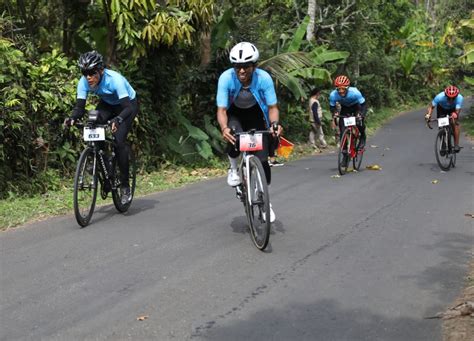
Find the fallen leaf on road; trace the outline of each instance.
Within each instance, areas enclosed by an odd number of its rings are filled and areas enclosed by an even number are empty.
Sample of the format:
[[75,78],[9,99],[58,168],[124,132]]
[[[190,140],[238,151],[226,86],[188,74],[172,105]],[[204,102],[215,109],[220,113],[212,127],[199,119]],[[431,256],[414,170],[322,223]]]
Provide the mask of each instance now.
[[338,174],[334,175],[332,175],[331,178],[338,178],[342,177]]
[[382,169],[379,165],[375,164],[371,165],[366,166],[366,169],[373,170],[382,170]]
[[378,146],[376,145],[370,145],[371,148],[378,148]]
[[145,315],[137,317],[138,322],[139,321],[143,321],[149,318],[148,317],[147,315]]
[[431,182],[432,184],[436,184],[440,181],[438,180],[434,179],[436,180],[432,180]]
[[469,217],[474,218],[474,214],[468,213],[466,213],[465,216]]

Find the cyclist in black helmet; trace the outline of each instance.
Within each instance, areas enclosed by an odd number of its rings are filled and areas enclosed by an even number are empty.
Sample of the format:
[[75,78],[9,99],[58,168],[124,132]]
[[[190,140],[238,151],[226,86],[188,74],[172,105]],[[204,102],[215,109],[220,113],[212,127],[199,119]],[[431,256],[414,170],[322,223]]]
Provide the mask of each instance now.
[[109,121],[112,121],[112,133],[114,134],[116,143],[116,153],[122,179],[121,198],[123,205],[131,200],[131,193],[129,183],[129,147],[126,141],[127,136],[131,128],[134,117],[138,114],[139,108],[136,93],[125,77],[115,71],[105,68],[102,55],[95,51],[90,51],[81,55],[78,62],[82,75],[78,83],[77,90],[77,100],[71,116],[64,121],[64,126],[69,126],[73,125],[75,121],[84,115],[86,102],[89,93],[93,93],[99,97],[100,101],[96,108],[99,112],[98,122],[103,124]]

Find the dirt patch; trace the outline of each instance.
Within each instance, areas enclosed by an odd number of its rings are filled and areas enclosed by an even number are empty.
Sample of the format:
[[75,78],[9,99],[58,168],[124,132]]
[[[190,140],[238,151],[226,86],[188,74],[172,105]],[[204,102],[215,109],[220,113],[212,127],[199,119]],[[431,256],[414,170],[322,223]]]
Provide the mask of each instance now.
[[471,259],[471,262],[466,283],[467,287],[463,291],[460,297],[456,299],[452,306],[440,315],[443,320],[443,341],[474,341],[474,259]]

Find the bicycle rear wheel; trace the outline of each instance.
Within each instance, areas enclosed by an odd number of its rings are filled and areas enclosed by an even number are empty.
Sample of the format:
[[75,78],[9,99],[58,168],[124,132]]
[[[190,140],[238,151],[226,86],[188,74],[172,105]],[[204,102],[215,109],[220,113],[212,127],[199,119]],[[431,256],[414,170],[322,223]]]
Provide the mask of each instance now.
[[249,160],[249,187],[247,190],[247,213],[250,229],[251,238],[257,248],[264,251],[269,241],[271,226],[270,217],[270,204],[269,193],[266,178],[263,167],[260,160],[257,157],[253,156]]
[[131,196],[129,201],[125,203],[122,202],[120,189],[122,185],[121,180],[121,173],[118,164],[117,159],[116,155],[113,162],[113,170],[112,175],[113,179],[112,194],[114,205],[118,211],[122,213],[126,212],[129,208],[132,202],[134,195],[136,184],[136,174],[137,170],[136,161],[133,152],[131,148],[129,148],[129,174],[128,181],[130,186],[130,190]]
[[89,223],[94,211],[97,195],[98,179],[95,173],[94,164],[96,159],[93,151],[91,148],[87,148],[82,152],[77,165],[74,181],[74,193],[73,197],[75,217],[79,225],[83,227],[87,226]]
[[435,154],[438,165],[442,170],[447,171],[450,169],[452,160],[452,155],[450,151],[449,144],[447,136],[449,133],[444,129],[440,129],[436,137],[435,144]]
[[356,139],[353,141],[354,145],[353,147],[357,150],[355,152],[355,156],[353,159],[353,164],[354,170],[357,170],[357,172],[360,168],[363,157],[364,150],[363,147],[360,151],[357,147],[356,149],[355,147],[359,145],[360,141],[360,137],[357,139]]
[[448,134],[449,137],[448,140],[449,153],[451,154],[451,167],[455,168],[456,162],[456,154],[454,151],[454,145],[455,145],[453,132],[451,130]]
[[349,129],[346,128],[343,133],[341,140],[340,145],[338,156],[338,168],[340,175],[343,175],[347,173],[347,171],[350,159],[350,152],[349,147],[350,133]]

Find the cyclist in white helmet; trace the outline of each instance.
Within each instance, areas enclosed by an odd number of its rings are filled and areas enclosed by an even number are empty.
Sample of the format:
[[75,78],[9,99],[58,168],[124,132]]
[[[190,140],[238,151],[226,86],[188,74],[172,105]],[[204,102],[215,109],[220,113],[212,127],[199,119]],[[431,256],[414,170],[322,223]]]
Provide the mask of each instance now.
[[[272,78],[267,72],[257,67],[256,63],[259,58],[259,51],[254,45],[248,42],[240,42],[231,49],[229,57],[233,67],[223,72],[219,78],[216,100],[217,104],[217,118],[224,139],[229,142],[228,149],[228,156],[230,163],[227,181],[229,186],[238,186],[241,180],[237,172],[239,151],[234,146],[236,142],[233,132],[247,131],[251,129],[264,130],[268,129],[273,133],[273,137],[264,136],[264,149],[255,154],[262,162],[268,184],[271,184],[271,169],[268,162],[268,154],[270,143],[270,138],[277,138],[281,132],[282,128],[279,124],[279,112],[275,90]],[[271,205],[270,218],[272,223],[276,218]]]

